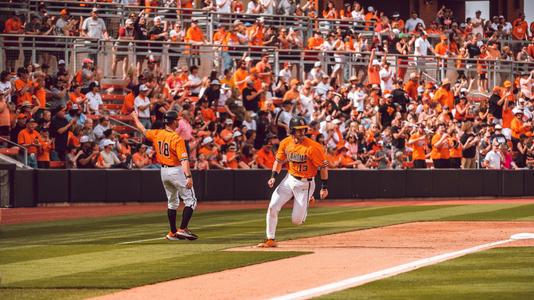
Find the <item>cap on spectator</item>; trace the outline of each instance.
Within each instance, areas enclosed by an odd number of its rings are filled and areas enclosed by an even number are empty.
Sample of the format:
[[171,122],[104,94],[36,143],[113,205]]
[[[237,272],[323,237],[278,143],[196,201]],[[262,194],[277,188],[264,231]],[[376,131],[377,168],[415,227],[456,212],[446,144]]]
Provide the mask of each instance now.
[[291,87],[293,85],[297,85],[301,82],[297,79],[292,79],[290,82]]
[[67,9],[63,9],[60,11],[60,15],[65,16],[63,15],[68,15],[68,13]]
[[73,104],[71,108],[71,109],[76,110],[80,109],[79,108],[78,104]]
[[103,147],[105,147],[109,146],[114,145],[114,142],[108,139],[105,139],[102,144]]
[[128,139],[129,137],[129,135],[125,133],[126,134],[121,134],[120,137],[122,139]]
[[198,23],[198,19],[194,19],[193,18],[192,23]]
[[460,91],[462,93],[467,93],[470,91],[466,88],[461,88]]
[[283,65],[284,67],[293,65],[289,62],[284,62]]
[[519,114],[523,114],[523,110],[519,108],[516,108],[512,110],[512,111],[514,115]]
[[358,80],[357,76],[354,75],[350,77],[349,81],[357,81]]
[[86,143],[90,142],[90,140],[89,136],[85,135],[81,137],[79,141],[81,142],[79,143]]
[[321,67],[321,62],[318,61],[314,63],[314,67]]
[[93,63],[93,60],[89,58],[84,58],[86,59],[83,59],[82,63],[86,64],[87,63]]
[[33,67],[36,69],[42,68],[41,67],[41,65],[36,63],[32,65],[34,66]]
[[340,120],[336,118],[336,119],[333,120],[332,123],[337,125],[341,124],[341,121]]
[[26,115],[21,113],[22,114],[18,114],[17,119],[26,119]]
[[129,19],[128,18],[125,22],[126,25],[130,25],[134,24],[133,20]]
[[500,14],[499,19],[504,19],[504,17],[505,16],[501,15]]
[[158,21],[161,22],[162,20],[163,19],[159,16],[157,16],[154,18],[154,22]]
[[385,93],[384,98],[393,98],[393,95],[389,93],[387,94],[386,95]]
[[448,37],[445,35],[441,35],[440,38],[442,41],[447,40],[448,40]]
[[98,9],[99,8],[95,7],[91,10],[91,12],[96,13],[98,13]]
[[25,101],[21,104],[21,108],[32,107],[32,105],[29,101]]
[[211,85],[221,85],[219,81],[220,80],[215,79],[211,81]]
[[416,72],[412,72],[411,74],[410,72],[410,79],[416,79],[418,76]]
[[331,122],[332,121],[332,117],[330,115],[326,117],[326,122]]
[[223,90],[230,90],[230,86],[227,84],[223,84],[221,88]]
[[373,67],[375,65],[380,65],[380,62],[376,59],[375,58],[372,62]]
[[292,105],[293,103],[293,101],[289,99],[287,99],[281,103],[283,104],[281,105]]
[[252,60],[251,57],[247,56],[244,60],[246,62],[250,62]]
[[503,85],[505,88],[509,88],[513,86],[512,85],[511,81],[507,80],[505,80]]
[[331,78],[330,77],[330,76],[326,74],[323,74],[322,78],[325,79]]
[[213,138],[210,136],[208,136],[204,138],[202,142],[202,145],[205,145],[210,143],[213,142]]
[[466,26],[466,24],[465,23],[461,23],[460,26],[461,28],[465,28]]
[[233,134],[233,138],[239,137],[243,135],[242,134],[240,131],[235,131]]
[[435,87],[433,83],[431,82],[427,82],[425,86],[426,89],[430,89]]
[[393,18],[397,18],[401,16],[400,15],[398,12],[395,12],[392,16]]
[[28,123],[36,123],[37,121],[35,119],[31,118],[28,120]]
[[260,17],[255,20],[260,23],[264,23],[264,21],[265,21],[263,17]]
[[149,90],[149,89],[146,85],[142,84],[139,88],[139,92],[140,91],[144,92]]
[[380,90],[380,86],[377,84],[373,84],[371,87],[371,89],[376,89]]
[[225,122],[226,125],[233,125],[233,123],[232,119],[226,119]]
[[240,25],[243,23],[239,20],[235,20],[233,23],[234,26]]
[[499,124],[495,125],[495,127],[496,130],[501,130],[502,128],[503,127]]
[[374,8],[375,7],[369,6],[368,9],[369,12],[374,12],[375,11]]
[[448,78],[444,78],[441,83],[441,86],[449,85],[451,84],[449,79]]
[[58,63],[58,65],[64,65],[67,63],[63,60],[59,60]]

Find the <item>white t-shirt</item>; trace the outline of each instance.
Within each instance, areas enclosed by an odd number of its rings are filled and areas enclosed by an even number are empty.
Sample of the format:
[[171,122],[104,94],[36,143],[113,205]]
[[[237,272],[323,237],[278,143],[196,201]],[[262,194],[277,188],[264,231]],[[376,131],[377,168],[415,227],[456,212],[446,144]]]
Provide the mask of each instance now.
[[326,95],[329,90],[331,86],[328,84],[326,84],[321,81],[321,82],[317,84],[316,89],[316,94],[322,97],[322,96],[326,96]]
[[[196,85],[202,82],[201,78],[198,76],[196,76],[192,74],[191,73],[188,77],[188,79],[191,83],[192,85]],[[192,93],[199,93],[201,88],[199,85],[198,87],[191,90]]]
[[491,150],[491,151],[487,153],[484,160],[488,162],[489,164],[489,168],[494,169],[500,169],[501,167],[501,162],[502,158],[500,154]]
[[82,29],[86,31],[87,31],[87,35],[92,38],[97,38],[101,39],[103,38],[103,34],[106,30],[106,26],[104,20],[98,17],[95,21],[92,17],[88,17],[90,18],[85,19],[82,25]]
[[95,114],[99,114],[98,110],[100,105],[103,105],[103,102],[100,93],[97,92],[95,95],[93,92],[90,92],[86,94],[86,96],[90,110],[95,112]]
[[282,111],[278,119],[278,124],[284,124],[288,126],[289,126],[289,123],[292,117],[292,114],[280,108],[276,108],[275,111],[275,116],[278,115],[278,111],[279,113],[281,109]]
[[520,88],[523,95],[527,98],[532,98],[532,79],[528,79],[521,78],[520,81]]
[[354,91],[351,90],[348,94],[347,98],[352,101],[353,105],[359,112],[363,112],[364,110],[364,106],[365,106],[364,102],[367,96],[364,92],[360,90],[361,91],[356,90]]
[[428,50],[431,46],[428,40],[421,37],[420,37],[416,39],[415,44],[415,48],[414,55],[419,56],[424,56],[428,55]]
[[150,118],[150,109],[149,105],[146,109],[142,110],[139,109],[139,106],[143,106],[151,103],[148,97],[145,97],[144,99],[139,96],[137,96],[134,101],[134,104],[135,110],[140,118]]
[[[230,13],[231,11],[231,0],[216,0],[217,10],[217,12],[222,13]],[[222,7],[220,6],[221,4],[222,6]],[[223,4],[224,2],[224,6]]]
[[254,4],[254,1],[250,1],[247,6],[246,14],[247,13],[248,14],[253,14],[257,12],[253,12],[254,8],[255,10],[257,6],[255,2]]
[[308,78],[308,79],[313,81],[314,80],[321,80],[323,75],[325,74],[323,70],[322,69],[318,69],[314,67],[310,72]]
[[260,0],[260,2],[265,8],[265,10],[261,13],[263,14],[267,14],[271,15],[274,14],[274,0]]
[[243,124],[247,129],[248,130],[252,130],[256,131],[257,129],[257,125],[255,120],[253,119],[252,118],[250,122],[248,122],[245,120],[244,119]]
[[[0,82],[0,91],[5,92],[10,89],[11,89],[12,86],[10,81],[5,81],[7,82]],[[5,96],[5,100],[6,99],[8,103],[9,102],[11,101],[11,92]]]
[[393,69],[389,68],[389,71],[384,68],[382,68],[379,73],[381,83],[380,83],[382,91],[387,90],[391,91],[394,89],[393,84],[394,73]]
[[291,75],[291,71],[289,69],[285,70],[287,69],[283,69],[279,71],[279,77],[281,77],[285,79],[285,82],[289,82],[290,79],[292,74]]
[[406,28],[408,32],[412,32],[416,27],[418,23],[421,23],[424,29],[425,28],[426,28],[425,24],[423,20],[419,18],[413,19],[414,18],[410,18],[406,21],[405,28]]
[[300,94],[300,99],[299,99],[304,110],[306,110],[306,114],[303,116],[306,118],[310,118],[312,117],[315,110],[314,107],[314,103],[312,95],[306,96],[302,94]]

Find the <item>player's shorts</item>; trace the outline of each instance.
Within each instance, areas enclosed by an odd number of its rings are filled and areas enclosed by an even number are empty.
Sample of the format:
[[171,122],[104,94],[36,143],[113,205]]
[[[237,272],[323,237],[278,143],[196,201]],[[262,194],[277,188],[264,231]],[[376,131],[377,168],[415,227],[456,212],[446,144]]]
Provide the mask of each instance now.
[[175,167],[168,167],[164,166],[161,170],[161,177],[163,185],[165,189],[168,200],[168,209],[177,209],[179,206],[179,202],[181,198],[185,205],[195,209],[197,204],[197,200],[195,195],[194,188],[188,189],[186,186],[186,178],[183,170],[181,166]]

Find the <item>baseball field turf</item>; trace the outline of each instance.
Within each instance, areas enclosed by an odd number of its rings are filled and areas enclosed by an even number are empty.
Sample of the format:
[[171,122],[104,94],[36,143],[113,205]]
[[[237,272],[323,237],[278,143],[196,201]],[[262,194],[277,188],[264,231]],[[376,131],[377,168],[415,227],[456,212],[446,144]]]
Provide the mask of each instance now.
[[[191,223],[191,229],[200,236],[200,240],[171,242],[163,240],[168,227],[165,212],[123,216],[3,226],[0,233],[0,266],[1,278],[0,299],[78,299],[168,280],[207,273],[305,254],[301,252],[228,252],[219,250],[258,243],[264,236],[265,209],[197,212]],[[471,255],[326,296],[327,299],[345,299],[364,298],[385,299],[392,298],[431,299],[444,298],[485,299],[489,298],[534,299],[534,249],[526,247],[495,249]],[[311,208],[305,226],[291,226],[289,209],[283,209],[277,239],[284,240],[357,230],[418,221],[451,220],[466,221],[534,221],[534,204],[475,204],[469,205],[398,206],[378,207],[329,207]]]

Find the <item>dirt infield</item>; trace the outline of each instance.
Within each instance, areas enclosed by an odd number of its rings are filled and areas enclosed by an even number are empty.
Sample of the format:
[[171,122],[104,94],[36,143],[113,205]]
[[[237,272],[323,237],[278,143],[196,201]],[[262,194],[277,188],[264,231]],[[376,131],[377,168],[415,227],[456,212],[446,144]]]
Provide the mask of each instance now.
[[[74,219],[123,215],[164,211],[166,208],[165,203],[138,204],[118,204],[86,205],[54,206],[26,208],[4,208],[0,209],[0,224],[19,224],[46,221],[52,221]],[[439,199],[423,200],[408,199],[404,200],[381,200],[365,201],[343,200],[329,200],[321,201],[315,205],[321,207],[381,206],[418,205],[450,205],[473,204],[485,204],[508,203],[525,204],[534,203],[534,199],[477,199],[443,200]],[[267,208],[268,201],[234,202],[236,201],[224,202],[219,201],[217,202],[200,202],[197,209],[202,211],[211,210],[225,210],[252,209]]]
[[[260,250],[252,247],[234,249],[230,251],[310,251],[312,254],[235,269],[140,287],[105,296],[97,299],[262,299],[285,295],[335,282],[352,277],[382,270],[420,259],[492,242],[508,239],[512,234],[526,232],[534,233],[534,222],[416,222],[373,229],[294,240],[280,243],[277,249]],[[525,240],[505,244],[509,246],[534,246],[534,240]]]

